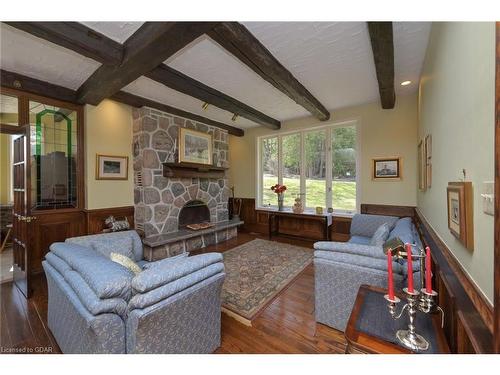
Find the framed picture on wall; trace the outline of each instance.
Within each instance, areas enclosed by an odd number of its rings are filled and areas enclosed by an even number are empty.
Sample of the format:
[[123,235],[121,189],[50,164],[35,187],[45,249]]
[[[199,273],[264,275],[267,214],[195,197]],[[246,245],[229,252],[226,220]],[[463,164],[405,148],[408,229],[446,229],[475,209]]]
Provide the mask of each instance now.
[[420,141],[418,145],[418,184],[419,190],[424,191],[426,190],[426,169],[425,164],[426,166],[425,146],[424,141]]
[[432,184],[432,139],[431,135],[427,135],[425,138],[425,174],[426,188],[430,188]]
[[128,156],[116,156],[96,154],[96,180],[128,180]]
[[179,162],[183,162],[212,165],[212,135],[184,128],[181,128],[179,134]]
[[473,250],[474,246],[473,225],[472,192],[472,182],[449,182],[447,189],[447,205],[448,227],[451,233],[468,249]]
[[401,158],[395,157],[393,158],[377,158],[372,160],[372,178],[375,180],[399,180],[402,178],[401,167]]

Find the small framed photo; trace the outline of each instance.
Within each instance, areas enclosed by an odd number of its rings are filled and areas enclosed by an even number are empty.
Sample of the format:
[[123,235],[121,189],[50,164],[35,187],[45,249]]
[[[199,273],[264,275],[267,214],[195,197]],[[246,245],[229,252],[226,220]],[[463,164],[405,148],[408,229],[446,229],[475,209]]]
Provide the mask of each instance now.
[[181,128],[179,134],[179,162],[184,162],[201,164],[212,165],[212,135],[184,128]]
[[425,138],[425,170],[426,188],[431,188],[432,184],[432,136],[428,134]]
[[399,180],[402,178],[401,167],[401,158],[396,157],[394,158],[381,158],[373,159],[372,172],[372,178],[375,180]]
[[96,180],[128,180],[128,156],[118,156],[104,155],[96,154]]
[[426,177],[426,161],[425,148],[424,141],[420,141],[419,145],[418,146],[418,186],[420,191],[426,191],[427,187]]
[[472,182],[449,182],[447,190],[448,227],[451,233],[468,249],[473,250],[474,244],[473,232],[472,201]]

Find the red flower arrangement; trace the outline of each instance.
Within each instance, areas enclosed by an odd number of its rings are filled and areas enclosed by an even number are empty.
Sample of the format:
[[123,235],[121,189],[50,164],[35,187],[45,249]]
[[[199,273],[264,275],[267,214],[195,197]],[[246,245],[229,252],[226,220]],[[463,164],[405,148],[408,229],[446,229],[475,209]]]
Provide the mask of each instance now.
[[276,184],[275,185],[271,187],[271,190],[277,194],[281,194],[285,192],[287,189],[288,188],[284,185]]

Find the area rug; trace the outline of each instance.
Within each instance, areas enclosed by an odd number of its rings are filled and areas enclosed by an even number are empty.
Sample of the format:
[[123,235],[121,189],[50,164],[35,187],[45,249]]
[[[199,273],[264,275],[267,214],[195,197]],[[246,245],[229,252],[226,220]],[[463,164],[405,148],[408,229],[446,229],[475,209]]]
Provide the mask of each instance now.
[[222,311],[249,326],[251,322],[265,306],[289,284],[305,267],[311,263],[313,256],[313,250],[288,244],[258,239],[256,239],[223,253],[226,276],[222,293]]

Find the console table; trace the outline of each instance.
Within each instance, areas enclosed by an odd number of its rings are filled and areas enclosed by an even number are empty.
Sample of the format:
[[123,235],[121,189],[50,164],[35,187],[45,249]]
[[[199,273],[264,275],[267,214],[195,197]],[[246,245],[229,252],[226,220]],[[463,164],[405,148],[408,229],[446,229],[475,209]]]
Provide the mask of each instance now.
[[[330,240],[330,229],[333,223],[333,214],[325,213],[327,214],[317,214],[314,212],[304,212],[299,214],[294,212],[290,210],[279,211],[275,209],[257,209],[256,212],[259,213],[265,213],[268,217],[268,231],[269,239],[271,239],[273,235],[280,233],[279,229],[279,220],[281,217],[298,219],[308,221],[320,222],[323,228],[323,237],[322,239],[326,241]],[[298,238],[302,233],[297,233]]]
[[[410,354],[414,352],[399,344],[395,335],[397,329],[406,329],[408,320],[404,318],[393,320],[389,313],[384,295],[387,291],[377,287],[362,285],[359,290],[345,332],[345,336],[347,343],[346,353],[353,354],[362,354],[366,353],[377,354]],[[424,336],[430,343],[429,349],[421,353],[430,354],[445,354],[450,352],[441,324],[441,318],[439,314],[430,314],[417,313],[416,327],[418,333]],[[404,305],[404,296],[398,295],[401,300]]]

